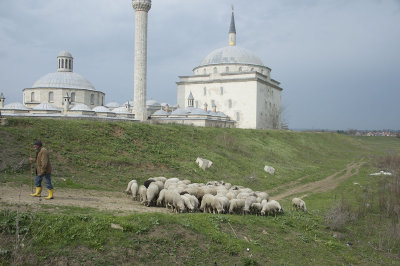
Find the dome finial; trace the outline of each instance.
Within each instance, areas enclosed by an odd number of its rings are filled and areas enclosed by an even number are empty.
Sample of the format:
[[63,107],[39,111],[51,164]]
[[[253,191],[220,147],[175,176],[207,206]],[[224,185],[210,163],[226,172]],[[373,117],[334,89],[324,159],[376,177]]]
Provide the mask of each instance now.
[[232,4],[232,13],[230,26],[229,31],[229,45],[231,46],[235,46],[236,44],[236,32],[234,16],[234,7]]

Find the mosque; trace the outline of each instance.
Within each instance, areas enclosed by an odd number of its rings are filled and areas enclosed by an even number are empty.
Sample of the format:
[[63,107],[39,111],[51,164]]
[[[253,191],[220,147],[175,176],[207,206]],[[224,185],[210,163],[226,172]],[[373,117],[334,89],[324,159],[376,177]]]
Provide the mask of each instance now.
[[175,123],[194,126],[229,127],[260,129],[281,129],[281,95],[282,89],[279,82],[271,78],[271,69],[263,64],[259,58],[248,50],[236,46],[236,30],[233,9],[229,29],[228,46],[213,51],[202,60],[200,64],[193,69],[193,76],[180,76],[177,85],[177,105],[161,104],[151,99],[146,101],[147,47],[147,15],[151,7],[151,0],[132,0],[135,11],[135,54],[134,101],[129,101],[121,105],[116,102],[105,104],[105,93],[98,90],[86,79],[73,71],[74,63],[74,57],[67,51],[62,51],[57,58],[57,72],[46,74],[33,83],[32,87],[23,89],[23,103],[12,103],[5,106],[5,96],[0,92],[0,110],[2,114],[7,116],[66,117],[74,117],[104,119],[118,119],[136,121],[144,121],[149,120],[158,123]]

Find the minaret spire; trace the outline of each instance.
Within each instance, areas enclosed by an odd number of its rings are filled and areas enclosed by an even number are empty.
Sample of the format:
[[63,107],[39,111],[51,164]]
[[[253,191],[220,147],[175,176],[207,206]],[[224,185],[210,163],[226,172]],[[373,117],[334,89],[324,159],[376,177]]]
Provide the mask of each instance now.
[[229,31],[229,45],[231,46],[235,46],[236,44],[236,32],[234,16],[234,7],[232,4],[232,13],[230,26]]

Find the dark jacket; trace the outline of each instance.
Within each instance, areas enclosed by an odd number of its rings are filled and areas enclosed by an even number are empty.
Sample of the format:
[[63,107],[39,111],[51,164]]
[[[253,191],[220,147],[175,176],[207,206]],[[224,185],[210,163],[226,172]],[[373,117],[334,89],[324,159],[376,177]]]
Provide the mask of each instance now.
[[52,169],[49,156],[49,152],[44,148],[42,147],[36,157],[36,169],[37,175],[51,174]]

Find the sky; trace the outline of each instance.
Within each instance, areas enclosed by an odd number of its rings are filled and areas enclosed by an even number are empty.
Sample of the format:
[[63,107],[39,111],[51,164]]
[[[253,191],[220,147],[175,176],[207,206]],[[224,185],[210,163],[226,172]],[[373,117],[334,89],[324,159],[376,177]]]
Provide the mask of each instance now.
[[[148,19],[148,59],[147,98],[176,105],[178,76],[192,75],[192,70],[212,51],[228,45],[228,36],[232,7],[234,5],[237,37],[237,46],[248,49],[257,55],[267,67],[272,68],[271,77],[281,82],[282,92],[283,118],[292,129],[325,129],[336,130],[359,129],[400,129],[400,0],[250,0],[153,0]],[[65,49],[74,56],[74,72],[81,74],[99,90],[106,94],[106,103],[115,101],[121,104],[133,98],[134,48],[134,11],[130,0],[0,0],[0,90],[6,98],[6,103],[22,102],[22,89],[31,87],[35,81],[46,74],[57,70],[57,54]]]

